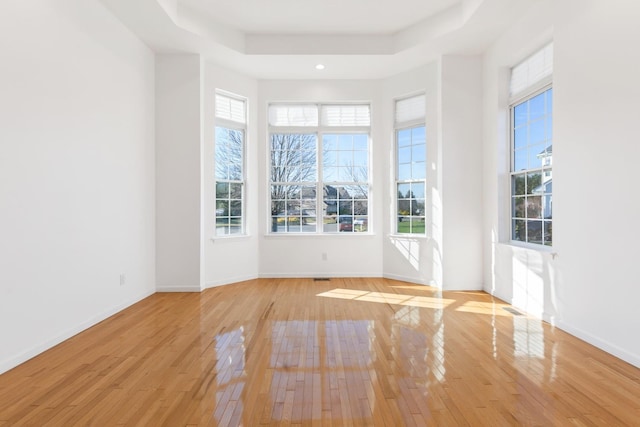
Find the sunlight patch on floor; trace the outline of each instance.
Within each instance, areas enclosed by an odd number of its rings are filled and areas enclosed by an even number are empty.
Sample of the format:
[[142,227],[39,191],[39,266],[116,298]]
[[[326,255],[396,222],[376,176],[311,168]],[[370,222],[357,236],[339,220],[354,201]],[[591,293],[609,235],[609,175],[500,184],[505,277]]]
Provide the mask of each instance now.
[[323,297],[370,302],[384,303],[407,306],[440,309],[447,307],[456,300],[451,299],[417,296],[378,292],[372,292],[346,289],[336,288],[336,289],[318,294],[319,297]]

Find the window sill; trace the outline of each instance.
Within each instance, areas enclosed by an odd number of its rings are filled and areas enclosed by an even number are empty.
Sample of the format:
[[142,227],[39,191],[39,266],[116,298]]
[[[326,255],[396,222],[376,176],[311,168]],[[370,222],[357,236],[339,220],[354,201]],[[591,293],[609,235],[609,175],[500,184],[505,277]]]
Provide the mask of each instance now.
[[411,239],[426,240],[430,240],[431,238],[432,237],[426,235],[412,234],[401,234],[393,233],[388,235],[389,238],[394,239],[403,239],[407,240]]
[[507,246],[513,247],[530,250],[544,253],[548,253],[555,257],[557,254],[552,246],[548,246],[536,244],[517,241],[511,241],[507,242],[501,242],[500,244]]
[[290,237],[299,238],[307,237],[318,238],[330,238],[335,237],[344,238],[347,236],[353,237],[354,236],[359,236],[356,238],[375,237],[376,235],[375,233],[361,232],[353,233],[355,232],[346,232],[342,233],[272,233],[264,234],[263,237],[268,239],[273,238],[277,239],[282,238]]
[[237,234],[239,235],[217,236],[210,237],[211,242],[213,243],[217,241],[220,242],[227,242],[243,240],[247,240],[251,238],[252,236],[248,234]]

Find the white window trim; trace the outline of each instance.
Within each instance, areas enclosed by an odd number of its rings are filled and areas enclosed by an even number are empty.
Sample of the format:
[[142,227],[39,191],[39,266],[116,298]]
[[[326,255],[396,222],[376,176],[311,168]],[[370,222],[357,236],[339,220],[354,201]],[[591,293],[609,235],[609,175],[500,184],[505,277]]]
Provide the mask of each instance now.
[[[515,120],[514,115],[516,106],[545,92],[553,87],[551,75],[531,86],[528,91],[521,91],[519,95],[511,99],[509,105],[509,155],[508,194],[508,203],[509,241],[510,245],[545,252],[553,252],[553,240],[551,245],[540,244],[527,241],[513,240],[514,228],[513,221],[514,217],[513,212],[513,176],[518,174],[529,173],[539,171],[542,173],[547,168],[543,167],[523,170],[519,171],[514,171],[515,158],[514,157],[514,130]],[[553,170],[553,165],[550,169]],[[544,233],[544,227],[542,232]]]
[[[358,105],[367,105],[370,110],[370,118],[372,114],[371,102],[272,102],[267,105],[267,124],[268,130],[267,134],[266,179],[266,198],[268,205],[266,211],[265,237],[282,239],[281,238],[317,237],[356,236],[374,236],[374,223],[372,219],[372,196],[373,192],[372,177],[372,165],[371,126],[327,126],[322,124],[321,114],[323,106]],[[316,218],[323,218],[322,197],[324,186],[322,164],[323,166],[322,137],[326,134],[367,134],[367,157],[368,179],[366,184],[368,188],[367,211],[368,228],[366,232],[352,232],[344,233],[323,231],[322,227],[317,226],[315,232],[284,232],[280,233],[271,231],[272,222],[271,207],[271,153],[270,142],[272,134],[314,134],[316,138],[316,149],[317,181],[308,183],[316,185]],[[269,121],[269,107],[278,105],[295,106],[316,106],[318,114],[318,125],[283,126],[271,125]],[[332,182],[331,185],[354,185],[354,183]],[[303,186],[307,183],[299,183]]]
[[[420,92],[394,99],[394,121],[393,166],[394,176],[392,220],[392,231],[389,235],[395,238],[408,238],[429,239],[430,237],[427,232],[427,226],[428,220],[427,211],[428,200],[426,170],[424,179],[398,180],[398,135],[399,131],[424,126],[426,131],[426,92]],[[413,183],[416,182],[423,182],[425,190],[425,229],[424,233],[400,233],[398,230],[398,216],[399,218],[397,190],[398,184],[407,183]],[[398,103],[415,97],[424,97],[424,109],[425,116],[400,122],[396,121],[397,117],[396,107]],[[425,143],[425,148],[427,152],[425,159],[425,168],[428,163],[428,139]]]
[[[247,170],[246,172],[247,157],[246,153],[247,145],[248,122],[249,120],[248,114],[249,108],[248,99],[224,90],[216,89],[214,93],[213,127],[214,133],[213,138],[214,142],[213,159],[213,222],[214,220],[212,241],[218,240],[237,239],[247,238],[249,235],[247,224],[246,209]],[[215,128],[220,127],[241,131],[243,132],[242,150],[242,181],[227,181],[242,184],[242,207],[241,214],[242,222],[241,233],[218,235],[216,230],[217,218],[215,214],[217,202],[216,191],[216,184],[218,180],[216,177],[216,166],[215,149],[217,142],[215,138]],[[216,110],[215,101],[218,95],[238,100],[244,102],[244,122],[230,120],[216,116]]]
[[[513,240],[513,211],[512,178],[514,174],[514,110],[515,106],[523,102],[540,94],[553,87],[553,61],[554,41],[550,40],[518,63],[511,67],[511,74],[516,68],[525,64],[538,55],[543,54],[545,63],[551,66],[545,67],[545,72],[541,74],[544,76],[536,81],[530,80],[528,86],[522,88],[513,94],[512,74],[509,79],[508,84],[509,99],[508,104],[509,123],[508,132],[508,173],[506,177],[507,199],[508,203],[505,204],[508,235],[506,241],[510,245],[543,252],[553,252],[553,241],[551,246],[540,244]],[[534,171],[538,169],[530,169],[526,171]],[[541,171],[545,168],[540,168]],[[505,242],[502,238],[501,241]]]

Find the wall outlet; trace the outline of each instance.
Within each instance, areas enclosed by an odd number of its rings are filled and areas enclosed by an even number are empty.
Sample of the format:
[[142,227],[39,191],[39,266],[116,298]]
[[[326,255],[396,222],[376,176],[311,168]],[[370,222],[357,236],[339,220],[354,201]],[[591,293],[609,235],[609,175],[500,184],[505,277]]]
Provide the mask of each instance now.
[[325,252],[323,252],[321,256],[323,261],[327,261],[327,253]]
[[120,275],[120,286],[124,286],[126,281],[126,277],[124,273],[123,273],[121,274]]

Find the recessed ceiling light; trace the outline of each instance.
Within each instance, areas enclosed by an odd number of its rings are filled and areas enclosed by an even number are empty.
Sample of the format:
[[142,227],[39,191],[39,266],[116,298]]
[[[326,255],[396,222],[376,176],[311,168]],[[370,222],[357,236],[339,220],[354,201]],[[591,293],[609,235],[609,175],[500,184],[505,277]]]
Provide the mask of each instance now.
[[322,70],[325,69],[325,66],[322,64],[318,64],[314,67],[318,70]]

